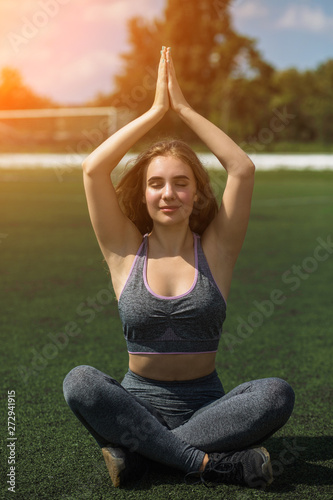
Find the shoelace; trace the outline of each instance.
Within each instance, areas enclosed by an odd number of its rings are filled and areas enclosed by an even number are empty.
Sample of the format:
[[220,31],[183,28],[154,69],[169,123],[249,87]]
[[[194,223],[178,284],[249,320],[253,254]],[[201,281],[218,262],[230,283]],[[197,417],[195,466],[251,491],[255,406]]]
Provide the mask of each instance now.
[[225,462],[221,461],[216,463],[208,463],[206,468],[202,473],[202,482],[210,481],[220,483],[227,482],[241,484],[243,481],[243,469],[241,463]]
[[200,472],[191,472],[187,473],[184,479],[186,484],[190,484],[187,480],[188,478],[195,477],[199,479],[191,484],[193,485],[200,484],[202,483],[208,488],[216,486],[216,484],[209,485],[208,482],[216,483],[231,482],[235,482],[240,484],[243,480],[243,473],[242,469],[241,464],[229,462],[219,462],[215,463],[209,462],[204,470]]

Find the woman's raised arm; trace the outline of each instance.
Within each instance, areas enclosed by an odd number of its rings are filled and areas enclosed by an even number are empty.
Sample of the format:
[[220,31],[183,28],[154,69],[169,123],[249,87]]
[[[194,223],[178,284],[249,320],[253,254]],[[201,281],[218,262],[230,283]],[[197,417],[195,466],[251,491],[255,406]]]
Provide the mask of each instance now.
[[84,184],[90,217],[98,241],[107,263],[110,255],[120,253],[124,256],[127,251],[132,251],[141,239],[141,235],[136,227],[123,213],[119,206],[115,190],[110,177],[111,173],[123,157],[137,141],[160,121],[169,108],[169,102],[167,86],[166,54],[163,49],[160,59],[154,104],[148,111],[119,130],[105,141],[84,160],[83,164]]
[[202,237],[203,242],[208,239],[208,247],[215,247],[220,259],[225,259],[232,268],[241,249],[245,236],[249,218],[254,179],[255,166],[246,154],[237,144],[215,125],[192,109],[183,95],[177,80],[170,52],[167,51],[168,83],[170,106],[189,127],[194,131],[221,163],[227,172],[228,176],[220,209],[216,217],[208,227]]

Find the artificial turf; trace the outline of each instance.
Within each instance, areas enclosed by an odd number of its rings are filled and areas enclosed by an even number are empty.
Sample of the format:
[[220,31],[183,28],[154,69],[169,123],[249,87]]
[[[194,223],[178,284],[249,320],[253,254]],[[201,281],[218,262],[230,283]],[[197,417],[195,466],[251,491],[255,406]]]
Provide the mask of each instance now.
[[[51,170],[0,170],[1,367],[1,432],[2,460],[0,497],[20,499],[175,499],[184,500],[233,499],[242,500],[255,498],[267,500],[333,498],[332,376],[331,367],[333,336],[332,280],[333,276],[333,193],[333,172],[291,171],[258,172],[248,233],[234,273],[234,279],[228,302],[228,312],[217,358],[217,368],[226,392],[246,380],[272,376],[284,377],[293,387],[296,394],[295,410],[287,425],[264,443],[271,454],[275,479],[267,493],[234,486],[220,486],[210,489],[202,485],[185,485],[182,472],[157,466],[139,483],[120,489],[113,488],[99,450],[91,437],[67,407],[62,394],[62,381],[68,371],[76,365],[87,364],[109,373],[120,381],[127,368],[127,355],[116,305],[110,290],[109,277],[89,221],[80,172],[73,170],[64,171],[61,177]],[[15,390],[15,493],[8,491],[9,454],[7,392]],[[219,194],[226,179],[222,172],[212,172],[212,183]]]

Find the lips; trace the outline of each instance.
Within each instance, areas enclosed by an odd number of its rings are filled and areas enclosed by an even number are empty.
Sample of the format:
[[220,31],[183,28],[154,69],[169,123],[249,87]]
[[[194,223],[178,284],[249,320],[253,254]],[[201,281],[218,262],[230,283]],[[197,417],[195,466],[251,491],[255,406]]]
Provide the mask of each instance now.
[[171,212],[170,213],[175,211],[178,210],[179,207],[177,206],[164,206],[159,209],[162,211],[167,213]]

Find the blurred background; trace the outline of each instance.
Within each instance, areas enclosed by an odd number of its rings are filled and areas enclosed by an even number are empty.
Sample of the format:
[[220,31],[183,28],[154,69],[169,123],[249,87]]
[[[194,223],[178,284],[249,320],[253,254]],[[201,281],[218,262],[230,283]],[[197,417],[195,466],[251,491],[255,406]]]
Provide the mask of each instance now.
[[[19,5],[11,0],[2,0],[0,4],[0,30],[2,43],[0,53],[0,152],[56,152],[86,154],[127,121],[148,109],[152,102],[157,64],[161,45],[171,46],[178,77],[186,97],[193,107],[225,130],[251,154],[266,152],[332,152],[333,130],[333,3],[327,0],[160,0],[21,0]],[[181,135],[196,148],[196,138],[170,114],[153,134]]]
[[[333,251],[332,219],[333,209],[333,1],[325,0],[0,0],[0,376],[6,408],[7,391],[15,391],[17,423],[17,470],[15,499],[99,500],[108,499],[164,500],[171,497],[186,500],[250,498],[282,500],[332,499],[333,478],[331,409],[332,395],[333,310],[332,305]],[[62,381],[71,368],[88,364],[121,380],[129,362],[109,275],[90,224],[80,168],[83,157],[125,123],[151,107],[161,46],[171,46],[179,82],[190,104],[233,137],[254,160],[257,172],[249,229],[235,269],[226,322],[216,363],[226,391],[247,380],[276,376],[286,379],[297,393],[295,410],[287,426],[268,441],[276,478],[270,492],[248,492],[225,485],[219,490],[187,486],[175,471],[155,471],[134,490],[110,489],[110,480],[98,448],[71,413],[62,396]],[[225,171],[171,111],[137,146],[170,135],[186,139],[204,158],[217,199],[221,199],[226,180]],[[5,485],[8,472],[8,450],[0,456]],[[273,303],[276,293],[284,294],[282,299]],[[2,424],[5,444],[7,426]]]

